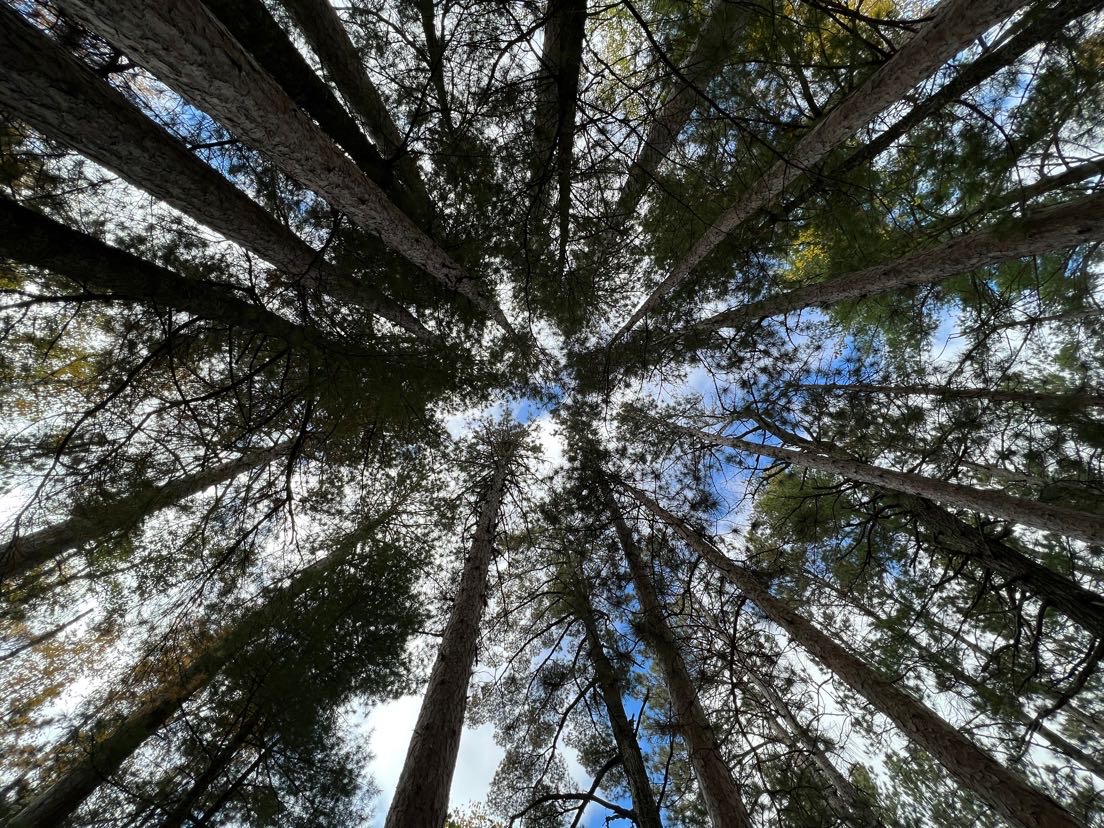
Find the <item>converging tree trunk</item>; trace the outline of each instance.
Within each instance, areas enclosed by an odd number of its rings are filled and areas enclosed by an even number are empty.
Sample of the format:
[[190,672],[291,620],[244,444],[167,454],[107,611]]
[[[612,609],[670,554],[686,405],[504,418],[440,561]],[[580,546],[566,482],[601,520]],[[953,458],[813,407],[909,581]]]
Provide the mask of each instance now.
[[641,555],[631,531],[626,523],[607,483],[603,479],[603,497],[627,561],[642,614],[641,630],[663,673],[674,711],[676,726],[686,742],[689,756],[707,812],[715,828],[723,826],[750,826],[750,819],[731,770],[723,757],[715,732],[698,698],[696,686],[682,658],[675,635],[666,623],[663,605],[652,581],[652,576]]
[[507,481],[517,449],[516,435],[502,435],[494,446],[494,470],[484,495],[459,587],[438,651],[385,824],[386,828],[441,828],[447,815],[449,793],[459,747],[467,703],[468,686],[475,663],[481,621],[486,600],[487,579],[494,552],[495,533]]
[[114,532],[137,526],[155,512],[173,505],[188,497],[230,480],[245,472],[270,463],[287,453],[292,443],[285,442],[269,448],[250,451],[240,457],[162,484],[144,486],[126,495],[86,509],[61,522],[24,535],[16,529],[13,537],[5,543],[0,561],[0,579],[10,578],[49,561],[65,552]]
[[617,332],[614,340],[627,333],[672,291],[686,281],[692,271],[724,238],[758,211],[771,203],[797,178],[823,159],[827,154],[885,109],[896,102],[979,36],[1023,5],[1025,0],[943,0],[928,22],[862,84],[833,109],[790,150],[744,192],[736,203],[719,216]]
[[483,295],[476,281],[389,200],[384,192],[314,124],[198,0],[180,0],[137,3],[133,0],[69,0],[65,7],[94,30],[138,60],[192,104],[220,121],[234,134],[271,158],[280,168],[345,213],[362,228],[378,236],[386,245],[452,289],[462,294],[489,315],[508,333],[513,331],[498,305]]
[[593,668],[628,783],[633,804],[634,819],[639,828],[662,828],[662,822],[638,740],[624,708],[621,685],[617,672],[606,654],[587,588],[581,575],[575,580],[574,611],[584,627],[587,652]]
[[635,487],[624,485],[625,489],[644,507],[670,527],[699,555],[717,569],[755,604],[771,622],[782,628],[787,635],[900,728],[902,732],[932,755],[966,788],[972,791],[1005,819],[1023,828],[1084,828],[1083,824],[1052,798],[1032,787],[1020,776],[1003,766],[933,711],[881,676],[868,665],[773,595],[758,576],[730,560],[708,540]]

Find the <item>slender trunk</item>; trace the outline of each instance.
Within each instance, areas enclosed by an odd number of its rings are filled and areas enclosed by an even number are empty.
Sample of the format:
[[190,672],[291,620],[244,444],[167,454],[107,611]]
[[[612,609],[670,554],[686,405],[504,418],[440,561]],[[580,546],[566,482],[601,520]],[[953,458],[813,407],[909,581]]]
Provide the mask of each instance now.
[[135,527],[155,512],[175,504],[183,499],[230,480],[242,473],[269,463],[286,454],[291,444],[282,443],[270,448],[250,451],[235,459],[187,475],[164,484],[144,486],[131,493],[95,506],[58,523],[24,535],[19,534],[18,527],[3,549],[3,559],[0,565],[0,579],[8,579],[52,560],[63,553],[114,532]]
[[625,489],[646,508],[666,523],[691,547],[755,603],[769,620],[780,627],[812,656],[897,725],[901,731],[940,762],[949,773],[1007,820],[1024,828],[1083,828],[1083,824],[1052,798],[1033,788],[1020,776],[1002,765],[926,706],[881,676],[868,665],[773,595],[768,588],[755,574],[730,560],[705,538],[637,489],[624,485]]
[[971,233],[931,249],[911,254],[892,261],[777,294],[721,312],[689,326],[681,334],[712,331],[816,306],[821,307],[844,301],[891,292],[907,287],[937,282],[960,273],[1014,259],[1044,254],[1082,244],[1104,240],[1104,193],[1071,202],[1039,209],[1007,224]]
[[665,610],[630,530],[624,520],[607,483],[602,480],[603,496],[627,561],[643,617],[641,631],[662,670],[671,699],[676,724],[687,745],[690,759],[706,809],[715,828],[723,826],[750,826],[751,822],[731,770],[724,759],[715,733],[699,700],[695,684],[685,665],[674,634],[664,620]]
[[50,38],[5,5],[0,5],[0,103],[34,128],[109,169],[127,181],[263,259],[310,288],[326,289],[425,339],[432,336],[405,308],[324,267],[320,254],[200,159]]
[[447,815],[449,794],[463,727],[469,682],[476,658],[480,626],[486,600],[487,579],[494,551],[495,532],[515,445],[504,442],[497,447],[494,473],[484,498],[459,587],[438,651],[385,824],[386,828],[442,828]]
[[44,633],[30,637],[24,644],[18,646],[7,652],[0,655],[0,663],[7,661],[30,649],[51,640],[64,631],[90,614],[94,610],[88,609],[68,621],[56,626]]
[[796,450],[715,434],[674,424],[667,424],[678,431],[712,445],[719,445],[834,475],[923,499],[941,501],[954,506],[992,515],[1008,521],[1096,544],[1104,544],[1104,518],[1053,504],[1047,504],[1012,496],[993,490],[984,490],[909,473],[887,469],[836,456]]
[[864,828],[876,828],[883,825],[882,820],[875,814],[863,793],[838,770],[821,748],[816,739],[796,718],[789,706],[777,691],[750,669],[746,669],[745,674],[750,683],[757,689],[769,706],[786,723],[784,728],[772,716],[770,721],[784,740],[795,744],[808,753],[830,787],[829,797],[833,799],[840,816]]
[[302,569],[289,583],[271,588],[263,601],[222,632],[203,650],[194,656],[174,677],[156,689],[147,700],[106,734],[88,734],[82,741],[85,746],[85,753],[67,768],[52,782],[32,797],[8,824],[7,828],[51,828],[64,823],[99,786],[117,772],[124,762],[134,754],[148,738],[157,732],[181,709],[185,702],[203,688],[259,633],[279,619],[295,599],[316,583],[318,578],[346,559],[356,549],[357,543],[345,543],[338,550]]
[[928,77],[980,35],[1024,4],[1024,0],[942,0],[929,21],[863,83],[840,103],[745,192],[734,205],[719,216],[672,271],[652,292],[615,335],[614,340],[627,333],[667,295],[687,280],[693,269],[730,233],[758,211],[772,203],[790,184],[886,108],[898,102],[909,90]]
[[584,627],[587,650],[603,700],[632,798],[635,822],[641,828],[662,828],[661,818],[637,738],[624,709],[621,688],[617,673],[605,652],[586,586],[580,578],[576,585],[577,601],[577,614]]
[[259,724],[261,716],[259,710],[248,715],[235,730],[230,739],[214,756],[203,771],[192,783],[176,805],[170,810],[160,824],[160,828],[181,828],[186,820],[191,818],[192,810],[196,803],[226,769],[244,744],[253,734]]
[[395,251],[480,307],[508,332],[513,332],[500,308],[480,292],[476,281],[389,200],[383,190],[357,167],[288,96],[198,0],[158,0],[139,4],[135,0],[69,0],[65,7],[88,26],[131,55],[191,103],[219,120],[234,134],[266,154],[289,175],[309,187]]
[[303,33],[325,70],[345,99],[361,119],[372,138],[390,162],[396,164],[410,197],[423,220],[428,222],[433,214],[433,208],[417,165],[407,148],[406,141],[387,109],[382,97],[365,70],[363,60],[351,40],[334,6],[327,0],[280,0]]
[[274,737],[261,749],[253,760],[239,776],[232,782],[192,825],[190,828],[202,828],[210,824],[211,820],[217,816],[230,800],[231,798],[254,773],[261,764],[273,751],[278,743]]
[[1073,392],[1042,392],[958,387],[920,384],[909,385],[869,384],[864,383],[844,384],[829,383],[825,384],[804,383],[798,386],[802,391],[877,394],[893,396],[933,396],[948,399],[981,399],[996,402],[1007,402],[1063,408],[1098,407],[1104,406],[1104,394]]
[[355,348],[333,341],[321,332],[289,321],[259,305],[241,298],[224,286],[186,277],[120,249],[111,246],[0,196],[0,256],[28,265],[45,268],[89,289],[116,298],[132,299],[183,311],[282,340],[292,347],[305,350],[320,347],[335,354],[356,354]]
[[662,103],[648,128],[618,196],[616,214],[619,223],[633,215],[639,203],[662,163],[672,150],[679,135],[687,124],[693,111],[702,104],[702,92],[724,67],[751,15],[759,11],[756,7],[722,0],[714,0],[708,16],[702,25],[686,60],[676,72],[662,95]]
[[430,76],[440,108],[442,128],[447,135],[452,136],[455,130],[444,74],[444,47],[437,33],[434,5],[433,0],[413,0],[419,16],[426,45],[426,53]]

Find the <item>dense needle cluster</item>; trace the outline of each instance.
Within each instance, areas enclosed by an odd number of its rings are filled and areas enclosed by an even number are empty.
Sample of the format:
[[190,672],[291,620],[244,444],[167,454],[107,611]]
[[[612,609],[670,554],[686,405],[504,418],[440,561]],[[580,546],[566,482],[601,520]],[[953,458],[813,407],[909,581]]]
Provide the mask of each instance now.
[[[253,0],[0,0],[0,822],[13,828],[384,825],[388,828],[531,826],[1003,826],[1050,828],[1104,824],[1104,188],[1104,3],[1093,0]],[[502,755],[483,802],[452,789],[469,726],[490,726]],[[408,744],[376,744],[366,724],[370,712],[410,694],[421,704]],[[383,754],[398,771],[394,790],[380,790],[369,771]]]

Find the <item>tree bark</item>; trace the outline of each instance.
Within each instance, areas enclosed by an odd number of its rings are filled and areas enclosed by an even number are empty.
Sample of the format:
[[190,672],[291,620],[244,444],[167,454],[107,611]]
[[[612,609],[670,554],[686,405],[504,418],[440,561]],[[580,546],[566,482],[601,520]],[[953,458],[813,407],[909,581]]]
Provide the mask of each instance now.
[[587,650],[597,681],[628,783],[633,804],[634,819],[639,828],[662,828],[662,822],[649,777],[635,732],[627,717],[623,703],[620,682],[616,671],[605,652],[586,586],[580,577],[576,582],[576,612],[584,627]]
[[276,621],[282,613],[322,575],[336,567],[356,549],[356,543],[347,543],[336,551],[304,568],[287,584],[270,588],[262,602],[221,633],[205,648],[179,669],[179,673],[156,689],[147,700],[106,734],[89,734],[85,740],[86,752],[43,789],[32,796],[25,806],[12,817],[7,828],[53,828],[64,823],[97,788],[114,774],[142,745],[148,738],[157,732],[180,710],[187,700],[201,690],[260,632]]
[[901,731],[940,762],[949,773],[1007,820],[1023,828],[1084,828],[1083,824],[1052,798],[1033,788],[1017,774],[1003,766],[930,709],[877,673],[868,665],[770,593],[769,588],[753,573],[730,560],[706,539],[642,492],[625,484],[625,489],[647,509],[668,525],[695,551],[716,568],[755,604],[772,623],[776,624],[818,661],[897,725]]
[[221,121],[232,133],[267,155],[288,174],[317,193],[395,251],[489,314],[506,332],[513,331],[498,305],[483,295],[476,281],[389,200],[380,187],[370,179],[309,119],[198,0],[180,0],[137,3],[133,0],[66,0],[65,8],[88,26],[131,55],[192,104]]
[[968,388],[919,384],[912,385],[869,384],[865,383],[843,384],[829,383],[823,384],[805,383],[798,386],[802,391],[884,394],[891,396],[932,396],[950,399],[981,399],[996,402],[1007,402],[1065,408],[1098,407],[1104,406],[1104,395],[1100,394],[1076,392],[1044,392],[991,389],[972,387]]
[[485,605],[488,573],[493,556],[496,526],[516,445],[506,438],[496,446],[494,471],[484,498],[459,587],[430,677],[384,828],[442,828],[447,815],[449,796],[466,710],[469,681],[476,659],[480,625]]
[[665,610],[630,530],[623,518],[607,482],[602,480],[602,495],[620,541],[631,575],[643,617],[641,631],[662,670],[671,699],[677,726],[687,745],[690,759],[706,809],[715,828],[726,826],[749,827],[751,823],[736,782],[721,752],[717,737],[699,700],[694,682],[681,656],[676,638],[664,619]]
[[0,5],[0,103],[43,134],[66,145],[285,272],[308,287],[324,289],[349,300],[426,340],[433,337],[407,310],[388,298],[372,294],[325,268],[321,255],[150,119],[74,57],[8,7]]
[[1067,203],[1038,209],[1009,224],[968,234],[934,248],[905,256],[893,261],[780,293],[721,312],[689,326],[676,336],[717,330],[814,306],[825,306],[848,300],[895,291],[907,287],[933,283],[970,270],[1018,258],[1043,254],[1091,242],[1104,241],[1104,197],[1102,193]]
[[722,446],[762,456],[928,500],[942,501],[954,506],[992,515],[1012,522],[1096,544],[1104,543],[1104,518],[1053,504],[1047,504],[1008,495],[996,490],[984,490],[914,474],[887,469],[836,456],[815,453],[810,450],[800,451],[716,434],[669,423],[674,429],[709,444]]
[[382,97],[365,70],[361,59],[333,5],[327,0],[280,0],[303,33],[325,70],[345,99],[359,116],[375,142],[389,160],[397,165],[403,182],[422,220],[428,222],[433,214],[433,208],[417,165],[407,148],[406,141],[387,109]]
[[614,336],[615,340],[627,333],[665,297],[688,279],[691,272],[725,237],[754,214],[774,201],[790,184],[882,111],[898,101],[912,88],[928,77],[980,35],[1024,4],[1024,0],[942,0],[930,20],[890,58],[828,114],[788,152],[742,194],[737,202],[716,219],[667,276],[651,293]]
[[25,535],[16,532],[4,545],[2,562],[0,566],[0,579],[11,578],[50,561],[64,552],[114,532],[134,527],[155,512],[177,503],[183,499],[230,480],[242,473],[274,461],[289,450],[291,444],[285,442],[269,448],[250,451],[237,458],[160,485],[148,485],[121,497],[97,505],[83,514],[75,514],[67,519]]

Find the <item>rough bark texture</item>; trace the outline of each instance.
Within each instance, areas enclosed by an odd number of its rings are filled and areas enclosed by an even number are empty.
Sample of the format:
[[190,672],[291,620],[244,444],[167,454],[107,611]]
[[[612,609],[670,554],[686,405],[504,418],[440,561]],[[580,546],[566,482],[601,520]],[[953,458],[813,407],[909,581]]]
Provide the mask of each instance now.
[[433,336],[404,308],[328,271],[318,253],[159,126],[67,52],[9,8],[0,5],[0,103],[40,132],[66,145],[280,269],[306,287],[320,289],[350,301],[428,341]]
[[326,199],[364,229],[379,236],[386,245],[483,309],[506,331],[513,332],[500,308],[481,293],[475,280],[389,200],[383,190],[356,166],[258,65],[214,16],[197,0],[160,0],[138,4],[133,0],[66,0],[65,8],[91,28],[128,53],[196,107],[210,113],[238,137],[268,155],[281,169]]
[[428,220],[434,211],[416,163],[407,150],[406,141],[389,112],[379,92],[367,74],[360,57],[333,5],[327,0],[282,0],[321,62],[323,67],[345,99],[360,117],[373,139],[387,158],[397,165],[403,181],[422,218]]
[[935,11],[933,18],[862,84],[824,117],[821,121],[747,190],[732,207],[722,213],[666,278],[653,291],[616,334],[615,339],[627,333],[667,295],[685,281],[696,266],[730,233],[759,210],[773,202],[786,187],[887,107],[897,102],[913,87],[928,77],[980,35],[1024,4],[1024,0],[944,0]]
[[288,451],[290,443],[282,443],[270,448],[247,452],[240,457],[163,484],[146,486],[121,497],[97,505],[94,509],[25,535],[16,532],[4,545],[0,562],[0,579],[10,578],[51,560],[64,552],[111,533],[136,526],[151,514],[211,487],[232,479],[242,473],[274,461]]
[[484,498],[459,587],[430,677],[385,824],[385,828],[442,828],[447,815],[449,791],[457,757],[466,708],[469,682],[476,659],[480,625],[484,609],[489,568],[493,557],[495,529],[515,446],[503,445],[496,458],[495,470]]
[[63,770],[56,780],[34,796],[8,823],[7,828],[55,828],[60,825],[151,736],[167,723],[181,708],[187,700],[204,687],[259,632],[274,622],[293,601],[315,583],[318,576],[338,565],[356,548],[356,543],[348,545],[306,567],[287,584],[270,590],[268,598],[223,632],[189,662],[181,667],[177,675],[158,689],[136,710],[125,718],[106,735],[90,734],[82,742],[88,747],[83,757]]
[[751,14],[757,11],[753,5],[735,3],[730,0],[715,0],[687,58],[664,91],[660,108],[649,125],[636,157],[630,168],[617,200],[616,215],[620,221],[632,215],[658,170],[673,148],[676,140],[688,122],[692,113],[703,101],[700,93],[724,67]]
[[675,425],[676,429],[705,442],[759,455],[925,499],[945,502],[955,506],[989,514],[1019,524],[1057,533],[1091,543],[1104,543],[1104,518],[1053,504],[1047,504],[1008,495],[996,490],[984,490],[909,473],[895,471],[840,457],[801,451],[724,436]]
[[652,580],[652,576],[641,555],[631,531],[625,522],[610,490],[604,486],[604,498],[627,561],[643,617],[641,631],[661,668],[671,699],[675,722],[688,747],[689,757],[706,809],[715,828],[734,826],[741,828],[751,825],[749,816],[740,796],[737,784],[721,752],[716,735],[698,698],[696,686],[683,661],[676,638],[664,619],[664,608]]
[[609,722],[617,746],[632,798],[635,824],[641,828],[662,828],[662,822],[637,738],[624,709],[620,684],[617,673],[605,652],[586,586],[580,582],[577,586],[577,614],[584,627],[587,650],[606,709]]
[[809,391],[879,394],[894,396],[934,396],[950,399],[982,399],[997,402],[1007,402],[1063,408],[1104,407],[1104,395],[1074,392],[1040,392],[928,385],[849,384],[804,384],[800,386],[802,390]]
[[1018,258],[1048,253],[1082,244],[1104,240],[1104,197],[1102,193],[1067,203],[1039,209],[1009,224],[965,235],[935,248],[908,255],[896,260],[781,293],[722,312],[689,326],[685,331],[692,333],[715,330],[815,306],[825,306],[844,301],[934,282],[977,268]]
[[940,762],[949,773],[1007,820],[1023,828],[1083,828],[1083,824],[1053,799],[1032,787],[1020,776],[1003,766],[930,709],[880,675],[868,665],[770,593],[769,588],[754,574],[728,559],[709,541],[637,489],[626,486],[626,490],[646,508],[669,525],[689,546],[720,571],[742,592],[759,607],[769,620],[780,627],[812,656],[897,725],[901,731]]

